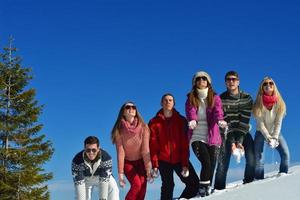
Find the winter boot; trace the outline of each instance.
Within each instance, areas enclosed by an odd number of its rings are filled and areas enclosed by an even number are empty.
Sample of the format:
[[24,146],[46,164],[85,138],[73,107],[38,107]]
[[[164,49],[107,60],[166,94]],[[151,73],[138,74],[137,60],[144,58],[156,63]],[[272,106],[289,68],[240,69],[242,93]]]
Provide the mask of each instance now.
[[199,189],[199,195],[202,197],[208,196],[209,194],[209,189],[208,191],[209,184],[200,184]]
[[212,192],[212,188],[209,184],[206,192],[206,196],[209,196]]

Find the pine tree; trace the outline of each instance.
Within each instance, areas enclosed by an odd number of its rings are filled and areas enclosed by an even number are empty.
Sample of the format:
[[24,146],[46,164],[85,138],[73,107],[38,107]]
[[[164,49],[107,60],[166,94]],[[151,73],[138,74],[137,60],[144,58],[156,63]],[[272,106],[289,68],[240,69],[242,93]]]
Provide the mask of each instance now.
[[38,102],[35,98],[36,93],[35,89],[29,87],[30,80],[32,80],[31,69],[21,66],[21,60],[19,56],[15,56],[17,49],[12,46],[13,39],[10,36],[9,43],[9,47],[4,48],[3,53],[0,54],[0,143],[0,200],[40,200],[49,199],[50,196],[46,182],[52,178],[52,173],[46,172],[42,167],[51,157],[54,151],[51,143],[44,134],[39,134],[43,126],[38,122],[38,118],[42,111],[43,106],[38,104]]

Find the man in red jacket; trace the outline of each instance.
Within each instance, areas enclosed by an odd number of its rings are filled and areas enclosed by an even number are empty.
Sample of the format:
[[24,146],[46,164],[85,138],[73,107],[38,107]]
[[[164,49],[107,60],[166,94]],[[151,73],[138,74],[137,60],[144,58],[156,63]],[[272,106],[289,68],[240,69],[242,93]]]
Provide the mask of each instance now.
[[185,118],[179,114],[174,107],[175,103],[175,100],[172,94],[167,93],[161,97],[161,103],[162,109],[160,109],[154,118],[150,120],[149,124],[150,132],[150,150],[151,158],[154,174],[154,176],[158,174],[158,169],[161,175],[162,184],[161,191],[161,200],[172,200],[173,196],[174,184],[173,173],[175,172],[186,186],[180,197],[181,198],[191,198],[197,195],[199,187],[199,179],[192,165],[189,161],[189,146],[187,134],[187,122]]

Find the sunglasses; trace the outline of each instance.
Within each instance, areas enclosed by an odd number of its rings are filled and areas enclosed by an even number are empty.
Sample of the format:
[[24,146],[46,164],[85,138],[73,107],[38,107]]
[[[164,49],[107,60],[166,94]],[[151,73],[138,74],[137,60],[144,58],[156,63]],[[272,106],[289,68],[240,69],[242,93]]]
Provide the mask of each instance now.
[[134,110],[136,110],[136,106],[134,105],[127,105],[126,104],[125,109],[130,109],[130,108]]
[[94,149],[88,148],[84,150],[86,151],[85,152],[89,153],[93,152],[91,153],[96,153],[97,151],[97,149],[93,148]]
[[201,77],[197,77],[195,80],[196,82],[201,80],[206,81],[208,80],[207,77],[203,76],[199,76]]
[[229,81],[233,81],[233,82],[238,80],[238,78],[226,78],[226,81],[231,82]]
[[275,84],[272,82],[265,82],[264,81],[263,86],[267,86],[268,85],[273,86]]

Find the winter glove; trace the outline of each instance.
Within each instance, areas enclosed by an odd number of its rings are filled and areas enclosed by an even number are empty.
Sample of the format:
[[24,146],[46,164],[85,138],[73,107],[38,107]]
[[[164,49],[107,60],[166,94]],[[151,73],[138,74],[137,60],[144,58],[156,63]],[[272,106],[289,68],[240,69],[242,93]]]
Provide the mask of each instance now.
[[227,126],[227,122],[223,120],[219,120],[218,122],[218,126],[222,128],[226,128]]
[[194,129],[195,129],[197,125],[197,121],[196,120],[192,120],[188,122],[188,127],[193,130]]
[[272,138],[270,139],[269,140],[269,146],[274,149],[275,148],[279,145],[279,143],[277,139],[273,138]]
[[151,172],[152,177],[155,178],[159,177],[159,173],[158,168],[153,168],[153,170]]
[[123,173],[119,173],[119,178],[118,176],[119,180],[119,183],[120,187],[124,188],[122,187],[124,187],[126,183],[124,178],[124,174]]
[[187,177],[189,176],[189,171],[187,167],[183,167],[181,173],[182,176],[186,178]]

